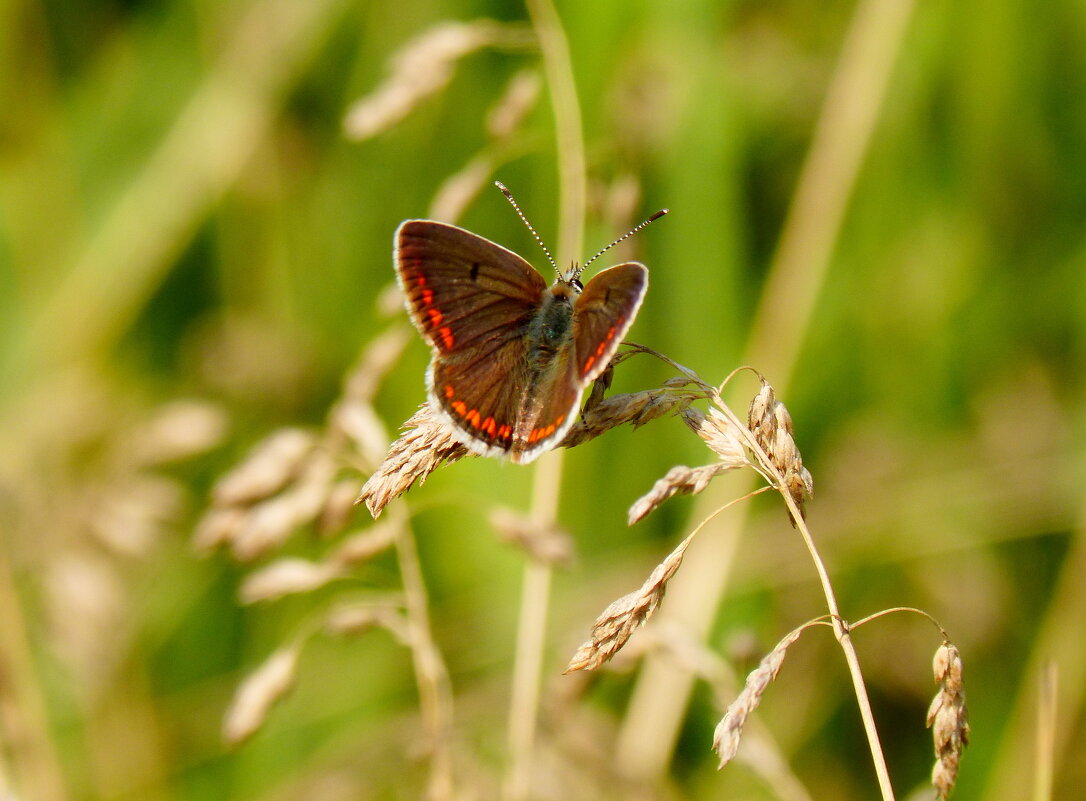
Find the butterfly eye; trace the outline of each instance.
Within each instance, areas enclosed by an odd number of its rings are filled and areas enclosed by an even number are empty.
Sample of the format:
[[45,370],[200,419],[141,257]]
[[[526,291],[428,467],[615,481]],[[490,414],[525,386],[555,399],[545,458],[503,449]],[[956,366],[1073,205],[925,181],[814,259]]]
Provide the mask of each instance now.
[[579,278],[573,277],[569,282],[572,287],[578,292],[582,292],[584,290],[584,286]]

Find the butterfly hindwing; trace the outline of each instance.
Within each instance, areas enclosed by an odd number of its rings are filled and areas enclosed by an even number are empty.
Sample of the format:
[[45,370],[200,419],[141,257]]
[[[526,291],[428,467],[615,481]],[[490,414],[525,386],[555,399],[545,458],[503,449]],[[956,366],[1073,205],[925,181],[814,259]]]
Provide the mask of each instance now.
[[559,350],[550,366],[544,371],[530,377],[531,386],[524,396],[518,414],[510,456],[513,462],[524,463],[532,461],[545,451],[560,443],[577,418],[580,398],[585,384],[578,379],[573,358],[572,342],[568,342]]
[[516,422],[529,380],[526,339],[522,336],[493,339],[486,349],[465,351],[434,358],[428,372],[431,405],[452,424],[458,439],[474,451],[483,455],[497,455],[510,452],[514,447]]
[[520,256],[485,239],[457,227],[427,220],[408,220],[400,225],[394,237],[396,270],[412,319],[428,343],[439,353],[457,352],[493,338],[502,339],[519,335],[518,326],[534,312],[547,288],[541,276]]
[[643,264],[631,262],[619,265],[600,272],[590,280],[576,301],[573,328],[573,356],[578,378],[582,388],[597,377],[606,367],[633,321],[640,306],[648,285],[648,270]]

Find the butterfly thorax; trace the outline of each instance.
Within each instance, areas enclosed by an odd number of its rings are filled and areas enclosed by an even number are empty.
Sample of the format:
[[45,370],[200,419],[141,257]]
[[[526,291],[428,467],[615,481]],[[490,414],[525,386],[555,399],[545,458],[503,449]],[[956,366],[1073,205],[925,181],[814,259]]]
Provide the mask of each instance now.
[[562,346],[571,341],[572,333],[573,303],[578,293],[576,286],[560,280],[546,292],[543,304],[533,317],[529,325],[528,333],[530,345],[529,359],[535,368],[540,369],[549,366]]

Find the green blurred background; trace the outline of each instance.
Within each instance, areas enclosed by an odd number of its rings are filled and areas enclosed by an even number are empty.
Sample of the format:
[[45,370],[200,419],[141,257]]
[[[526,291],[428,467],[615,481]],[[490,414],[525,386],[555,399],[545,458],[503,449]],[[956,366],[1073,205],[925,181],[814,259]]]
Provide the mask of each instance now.
[[[470,188],[457,222],[543,263],[534,243],[489,180],[503,180],[547,242],[559,241],[558,151],[546,84],[511,132],[488,133],[487,118],[516,74],[540,75],[540,54],[531,47],[483,47],[457,60],[448,83],[361,142],[344,135],[347,111],[390,77],[393,54],[440,22],[485,19],[530,25],[520,5],[492,2],[9,0],[0,6],[0,715],[0,784],[21,799],[384,799],[421,797],[426,771],[411,658],[388,634],[313,639],[303,651],[295,688],[247,744],[226,747],[220,721],[240,680],[340,593],[396,590],[397,563],[383,555],[332,586],[270,604],[240,605],[236,590],[248,569],[224,553],[196,554],[191,537],[215,480],[280,425],[321,426],[361,348],[390,324],[378,301],[392,279],[391,234],[402,218],[427,216],[454,175]],[[973,731],[956,799],[1046,798],[1086,798],[1081,707],[1086,678],[1086,569],[1081,512],[1086,241],[1086,6],[1080,2],[838,3],[616,2],[559,3],[581,104],[589,183],[585,254],[663,206],[672,211],[604,264],[635,255],[649,264],[653,283],[631,336],[717,382],[747,359],[779,387],[816,486],[808,521],[829,562],[845,615],[854,619],[892,605],[921,606],[938,618],[962,650]],[[667,695],[631,660],[585,687],[559,673],[603,606],[633,588],[711,506],[746,491],[743,478],[718,479],[711,500],[676,499],[636,527],[625,527],[625,509],[673,465],[709,463],[712,455],[673,418],[618,431],[566,453],[559,520],[575,540],[577,560],[556,574],[547,639],[538,798],[875,798],[877,791],[843,661],[828,632],[812,630],[792,650],[756,717],[805,791],[774,786],[746,761],[718,773],[709,743],[726,698],[699,681],[668,723],[636,711]],[[507,763],[505,732],[523,558],[486,523],[494,504],[527,508],[534,468],[470,459],[442,469],[408,496],[434,620],[454,688],[457,798],[495,798]],[[741,529],[721,524],[700,535],[663,606],[673,633],[702,597],[706,653],[724,658],[740,677],[790,628],[825,611],[813,569],[778,503],[759,497]],[[937,632],[917,617],[895,615],[855,633],[899,798],[930,796],[931,736],[924,728]],[[376,398],[390,432],[421,402],[427,350],[415,336]],[[148,455],[156,421],[190,413],[193,438]],[[618,371],[617,391],[654,387],[672,374],[642,358]],[[316,558],[332,546],[302,529],[286,551]],[[740,378],[734,398],[741,411],[755,388]],[[570,720],[585,742],[568,741]]]

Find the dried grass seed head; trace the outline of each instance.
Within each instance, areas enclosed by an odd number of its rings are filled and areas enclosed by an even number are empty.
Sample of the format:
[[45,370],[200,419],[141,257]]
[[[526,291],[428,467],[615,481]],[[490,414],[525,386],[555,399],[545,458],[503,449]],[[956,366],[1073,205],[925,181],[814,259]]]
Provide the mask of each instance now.
[[939,799],[946,800],[956,783],[961,755],[969,740],[970,732],[962,678],[962,662],[960,653],[955,645],[945,641],[937,651],[933,659],[933,671],[936,682],[941,686],[929,708],[926,724],[932,728],[936,761],[932,775],[932,782]]
[[695,408],[683,409],[681,416],[684,423],[705,442],[708,447],[719,456],[722,462],[729,468],[739,468],[749,464],[741,433],[730,419],[715,408],[710,408],[708,415]]
[[729,707],[714,731],[713,748],[720,758],[719,767],[722,768],[733,759],[738,751],[743,729],[748,718],[758,706],[765,691],[778,674],[782,666],[788,648],[799,638],[807,626],[801,626],[785,636],[748,676],[743,689]]
[[391,57],[389,76],[383,84],[351,106],[344,121],[344,128],[349,139],[362,140],[377,135],[401,121],[424,100],[445,88],[453,77],[458,59],[485,47],[523,48],[535,44],[530,29],[520,25],[500,23],[485,19],[472,22],[447,22],[437,25],[410,41]]
[[583,643],[571,659],[564,672],[595,669],[611,659],[626,643],[635,631],[649,619],[659,605],[664,596],[668,582],[679,568],[692,536],[688,536],[657,566],[639,589],[612,602],[596,620],[591,631],[590,639]]
[[721,463],[717,463],[696,468],[678,466],[671,468],[665,476],[655,482],[651,490],[633,503],[628,512],[628,525],[632,525],[642,519],[661,505],[668,499],[677,495],[697,494],[707,488],[712,478],[737,466]]
[[223,732],[224,739],[231,744],[238,744],[251,736],[263,726],[272,707],[293,688],[296,675],[298,649],[297,645],[290,645],[274,653],[260,666],[245,678],[237,690],[224,719]]
[[213,501],[218,506],[252,503],[272,495],[284,487],[298,472],[317,443],[309,432],[294,428],[286,428],[275,432],[254,448],[247,458],[218,481],[212,491]]
[[417,481],[421,484],[429,474],[446,462],[454,462],[469,454],[468,449],[456,440],[447,424],[434,414],[428,403],[424,403],[420,408],[404,425],[404,433],[392,444],[385,459],[365,483],[354,503],[365,503],[374,519],[378,517],[389,502],[409,490]]
[[761,388],[752,401],[748,411],[748,428],[772,465],[784,480],[782,488],[791,497],[801,514],[805,516],[804,501],[813,495],[813,478],[803,464],[802,457],[795,442],[792,418],[783,403],[776,399],[772,386],[762,378]]
[[556,526],[547,526],[505,507],[497,507],[490,513],[490,522],[500,539],[524,549],[538,563],[568,566],[572,562],[574,551],[573,539],[568,532]]

